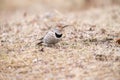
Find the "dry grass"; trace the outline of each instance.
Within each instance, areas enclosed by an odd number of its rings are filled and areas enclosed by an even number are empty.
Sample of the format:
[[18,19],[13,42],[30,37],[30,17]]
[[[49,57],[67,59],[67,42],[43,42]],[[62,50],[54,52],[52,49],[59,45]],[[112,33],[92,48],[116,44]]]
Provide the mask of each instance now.
[[[0,23],[1,21],[0,28],[0,80],[15,80],[13,79],[22,80],[120,80],[120,46],[117,42],[116,44],[116,39],[120,38],[120,7],[118,6],[108,6],[110,7],[100,8],[95,8],[84,11],[80,11],[71,12],[69,11],[64,14],[60,13],[56,11],[48,11],[41,9],[33,11],[33,9],[25,10],[18,10],[15,12],[3,14],[1,13],[0,18],[1,16]],[[47,47],[41,46],[39,47],[35,45],[38,39],[41,37],[48,31],[49,27],[46,26],[45,23],[52,25],[57,24],[55,23],[60,21],[64,21],[66,24],[70,24],[74,25],[65,29],[63,39],[60,43],[53,47]]]

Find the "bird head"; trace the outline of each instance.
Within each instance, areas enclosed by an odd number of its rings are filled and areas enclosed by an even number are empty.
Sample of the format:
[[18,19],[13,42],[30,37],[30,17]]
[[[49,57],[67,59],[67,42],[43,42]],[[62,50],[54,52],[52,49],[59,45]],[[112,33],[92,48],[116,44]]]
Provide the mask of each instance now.
[[70,26],[71,25],[67,25],[60,23],[59,22],[56,26],[56,30],[57,28],[60,32],[61,31],[66,27]]

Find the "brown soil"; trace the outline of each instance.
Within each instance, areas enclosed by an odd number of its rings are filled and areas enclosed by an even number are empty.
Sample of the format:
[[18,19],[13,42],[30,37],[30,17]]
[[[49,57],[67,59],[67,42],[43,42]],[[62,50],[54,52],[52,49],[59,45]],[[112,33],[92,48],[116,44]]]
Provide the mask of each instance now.
[[[50,9],[44,9],[40,7],[31,8],[23,10],[24,9],[19,9],[12,12],[13,11],[7,11],[9,12],[4,11],[0,13],[0,18],[1,16],[0,23],[0,80],[120,80],[120,44],[118,44],[116,40],[120,38],[120,6],[115,5],[111,6],[112,5],[105,7],[91,8],[86,10],[78,10],[71,11],[70,9],[67,11],[64,10],[62,11]],[[52,47],[38,46],[36,46],[38,39],[42,37],[47,31],[60,21],[64,22],[65,24],[69,24],[73,26],[66,27],[64,31],[64,35],[62,41]],[[52,27],[46,26],[46,24],[49,25],[53,25]]]

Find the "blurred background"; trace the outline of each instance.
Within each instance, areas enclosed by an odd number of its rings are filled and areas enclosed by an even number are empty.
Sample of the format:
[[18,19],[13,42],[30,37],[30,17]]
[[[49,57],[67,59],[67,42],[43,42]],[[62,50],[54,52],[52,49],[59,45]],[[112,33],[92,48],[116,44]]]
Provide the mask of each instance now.
[[49,9],[55,9],[63,11],[68,11],[79,10],[83,10],[88,9],[92,7],[104,7],[112,5],[118,5],[120,4],[120,0],[0,0],[0,10],[10,10],[23,9],[34,8]]

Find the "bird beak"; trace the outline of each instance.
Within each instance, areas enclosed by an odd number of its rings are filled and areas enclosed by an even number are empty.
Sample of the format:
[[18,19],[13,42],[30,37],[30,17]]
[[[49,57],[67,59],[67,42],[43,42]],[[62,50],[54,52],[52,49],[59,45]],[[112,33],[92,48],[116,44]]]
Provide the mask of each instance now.
[[71,25],[65,25],[61,28],[64,28],[69,26]]

